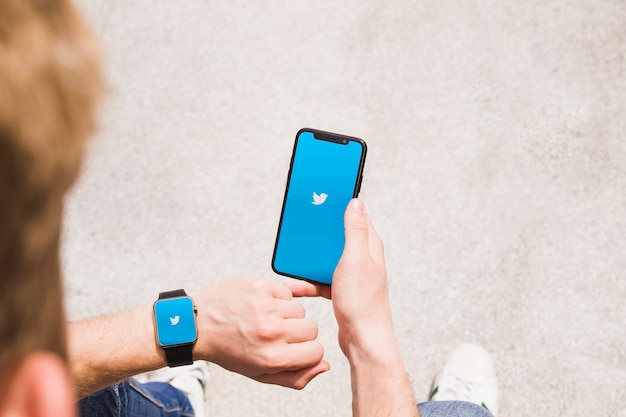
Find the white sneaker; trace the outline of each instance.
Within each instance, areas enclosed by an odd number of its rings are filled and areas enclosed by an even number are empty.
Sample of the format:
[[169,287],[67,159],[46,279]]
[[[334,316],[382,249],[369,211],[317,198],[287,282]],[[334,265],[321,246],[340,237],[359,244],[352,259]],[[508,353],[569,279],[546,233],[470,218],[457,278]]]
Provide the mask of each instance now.
[[199,360],[190,365],[176,367],[172,368],[166,367],[138,375],[133,377],[141,383],[152,382],[166,382],[184,392],[187,396],[194,410],[196,417],[206,417],[205,396],[205,392],[206,384],[209,378],[209,366],[207,362]]
[[453,352],[445,364],[442,370],[435,378],[430,397],[430,401],[464,401],[478,404],[490,411],[493,416],[497,417],[498,398],[496,370],[491,357],[487,351],[477,344],[463,344]]

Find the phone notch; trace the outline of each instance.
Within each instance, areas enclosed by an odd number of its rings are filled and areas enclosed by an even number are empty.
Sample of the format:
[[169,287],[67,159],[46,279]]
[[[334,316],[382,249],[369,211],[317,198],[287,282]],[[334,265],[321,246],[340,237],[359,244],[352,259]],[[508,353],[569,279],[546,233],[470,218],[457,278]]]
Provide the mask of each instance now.
[[326,132],[320,131],[316,131],[312,133],[314,134],[315,139],[331,142],[343,145],[347,145],[350,139],[349,137],[337,134]]
[[300,130],[296,135],[272,260],[272,269],[279,274],[327,285],[331,284],[333,274],[343,251],[345,238],[343,221],[345,210],[351,199],[359,194],[363,177],[363,170],[367,148],[365,142],[358,138],[305,128]]

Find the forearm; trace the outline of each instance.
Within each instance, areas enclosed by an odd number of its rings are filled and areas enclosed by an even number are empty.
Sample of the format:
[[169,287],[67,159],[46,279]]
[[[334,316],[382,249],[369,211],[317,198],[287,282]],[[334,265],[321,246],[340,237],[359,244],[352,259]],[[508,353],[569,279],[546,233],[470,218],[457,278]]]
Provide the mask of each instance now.
[[405,366],[394,338],[392,334],[392,339],[378,339],[368,346],[363,344],[355,344],[347,347],[346,351],[351,367],[351,376],[353,399],[353,417],[360,417],[417,417],[419,414]]
[[[199,291],[188,293],[197,307],[196,322],[199,337],[193,347],[193,359],[209,361],[230,370],[260,381],[301,389],[316,375],[327,370],[329,366],[323,359],[323,348],[317,340],[317,325],[305,317],[304,308],[292,299],[293,295],[287,287],[274,281],[248,276],[243,276],[216,282]],[[166,366],[165,352],[156,342],[152,305],[147,305],[129,311],[74,323],[69,326],[69,357],[70,369],[80,398],[134,375]],[[271,335],[266,332],[267,324],[279,329]]]
[[163,350],[156,345],[152,314],[152,309],[149,304],[132,310],[70,324],[68,345],[70,370],[80,399],[112,384],[128,378],[136,374],[161,367],[166,365]]

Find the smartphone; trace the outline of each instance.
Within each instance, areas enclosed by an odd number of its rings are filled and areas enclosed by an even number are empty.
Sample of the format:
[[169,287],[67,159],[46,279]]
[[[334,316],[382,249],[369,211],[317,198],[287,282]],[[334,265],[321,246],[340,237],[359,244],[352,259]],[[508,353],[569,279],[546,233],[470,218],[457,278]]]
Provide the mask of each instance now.
[[324,284],[330,285],[334,271],[342,254],[344,245],[344,212],[351,199],[359,195],[367,149],[365,141],[357,138],[306,128],[297,133],[293,150],[272,261],[272,268],[277,274]]

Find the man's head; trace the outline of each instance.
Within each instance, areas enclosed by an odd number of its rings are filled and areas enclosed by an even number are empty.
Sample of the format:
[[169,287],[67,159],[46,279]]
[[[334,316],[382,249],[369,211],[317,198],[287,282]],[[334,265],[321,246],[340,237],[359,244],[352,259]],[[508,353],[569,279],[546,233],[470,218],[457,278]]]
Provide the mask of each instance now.
[[65,325],[59,257],[59,243],[64,195],[77,176],[86,140],[94,129],[96,105],[103,88],[97,50],[88,30],[72,4],[66,0],[0,0],[0,416],[13,398],[29,384],[26,378],[37,374],[38,367],[51,375],[56,366],[62,368],[66,355]]

